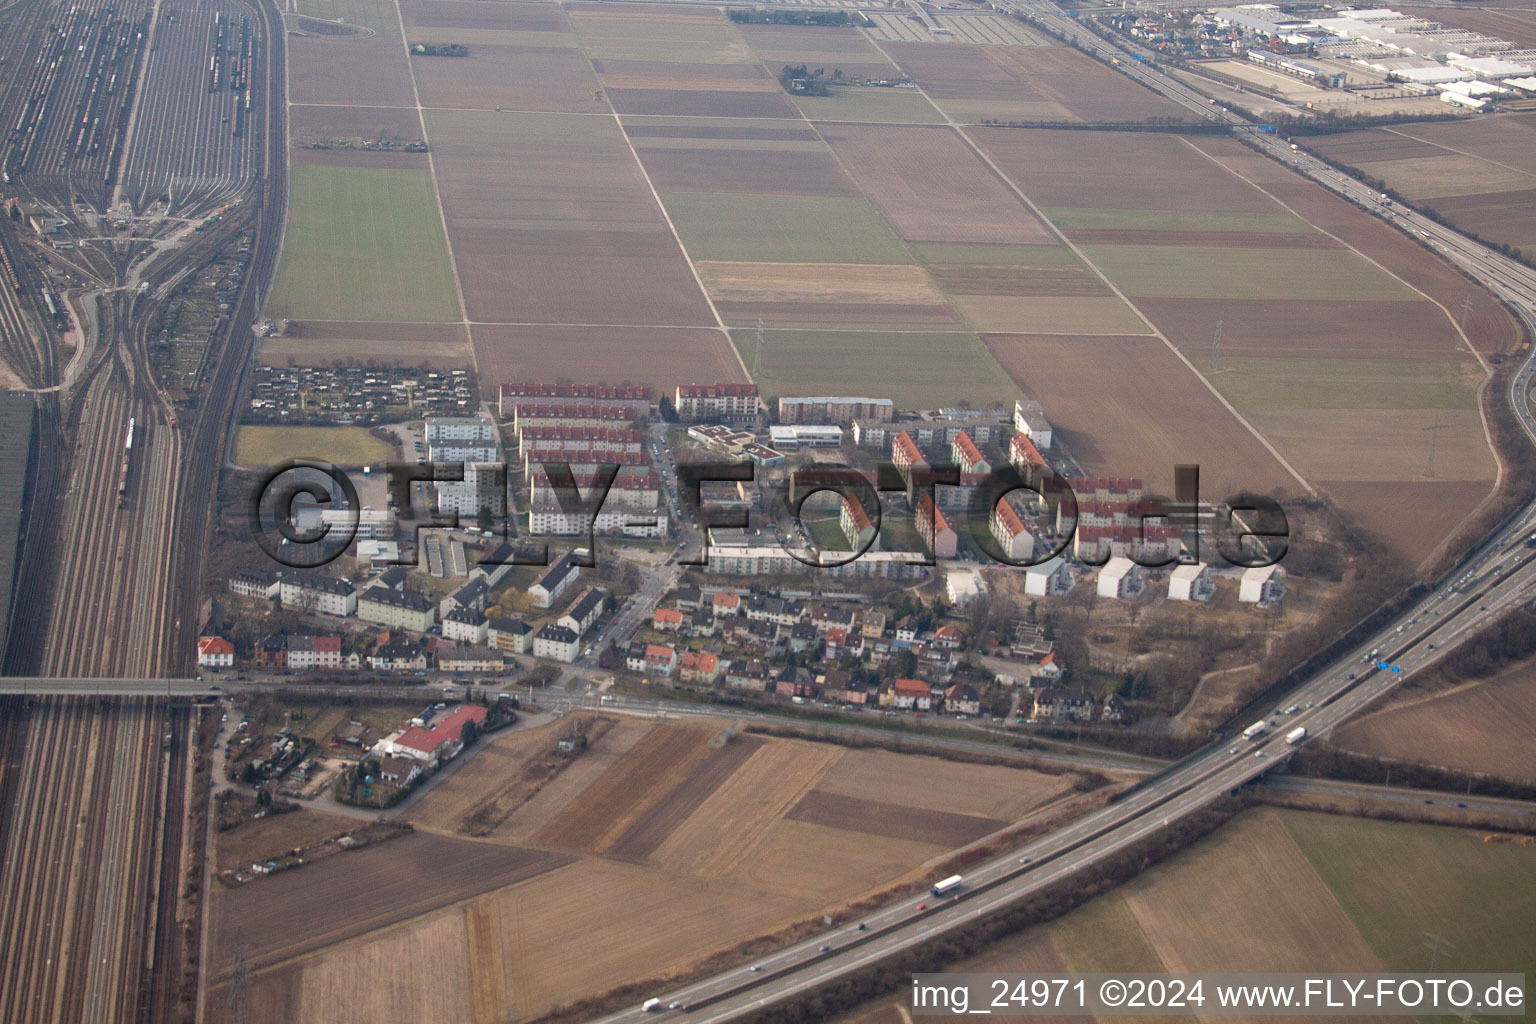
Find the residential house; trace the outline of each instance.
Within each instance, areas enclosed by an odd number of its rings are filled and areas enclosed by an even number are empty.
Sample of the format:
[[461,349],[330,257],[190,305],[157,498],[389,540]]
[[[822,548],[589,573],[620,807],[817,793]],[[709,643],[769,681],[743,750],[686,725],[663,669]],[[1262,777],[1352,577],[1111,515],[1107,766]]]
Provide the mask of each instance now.
[[801,666],[787,666],[775,677],[774,690],[777,695],[803,699],[816,697],[817,692],[815,678],[808,669]]
[[381,644],[370,657],[370,666],[374,671],[389,672],[402,672],[425,671],[428,665],[425,649],[417,643],[399,642]]
[[328,636],[296,636],[289,638],[287,648],[287,666],[290,670],[299,671],[313,669],[338,669],[342,667],[342,643],[340,637]]
[[399,756],[408,757],[425,765],[430,771],[458,754],[463,748],[463,734],[466,724],[473,723],[477,728],[484,722],[487,712],[483,706],[466,704],[434,717],[428,725],[411,725],[379,741],[372,750],[375,757]]
[[1006,496],[997,502],[989,523],[992,536],[1007,560],[1016,563],[1024,563],[1033,556],[1034,538]]
[[595,623],[601,615],[606,597],[605,591],[595,587],[589,587],[576,598],[567,607],[556,623],[561,626],[575,633],[578,637],[585,634]]
[[423,594],[416,591],[395,590],[384,587],[374,587],[365,591],[356,603],[357,617],[363,620],[380,624],[390,628],[423,633],[431,629],[436,616],[436,606]]
[[935,646],[945,649],[954,650],[961,648],[965,641],[965,633],[953,624],[946,624],[935,630],[932,642]]
[[652,621],[652,628],[658,631],[678,632],[681,628],[684,617],[682,611],[674,608],[658,608],[653,612]]
[[733,659],[725,674],[725,683],[729,688],[757,692],[761,692],[768,686],[769,672],[764,662],[759,659]]
[[270,572],[242,572],[231,576],[228,581],[228,589],[236,595],[254,599],[272,599],[279,596],[280,586],[280,579],[277,574]]
[[569,628],[555,623],[548,623],[534,635],[533,652],[536,657],[547,658],[566,663],[574,662],[579,648],[579,635]]
[[720,660],[717,654],[709,652],[696,652],[691,650],[684,653],[679,663],[679,674],[682,681],[693,684],[702,685],[712,684],[720,673]]
[[422,776],[421,762],[409,757],[394,755],[378,759],[378,779],[404,790]]
[[318,613],[339,616],[350,616],[356,611],[358,603],[356,589],[350,581],[315,572],[301,571],[285,576],[279,584],[279,594],[283,607],[309,613]]
[[1173,569],[1169,579],[1168,598],[1172,600],[1208,602],[1214,595],[1216,588],[1208,565],[1204,563],[1181,565]]
[[567,553],[551,566],[540,577],[527,591],[534,605],[540,608],[549,608],[579,576],[579,567],[574,553]]
[[925,680],[905,678],[891,681],[886,691],[882,692],[881,701],[884,705],[888,692],[890,706],[900,710],[928,711],[932,709],[933,699],[932,686]]
[[981,706],[979,695],[971,684],[962,682],[951,685],[945,692],[945,711],[954,714],[974,715],[979,714]]
[[1026,571],[1025,588],[1026,594],[1032,596],[1061,596],[1069,593],[1076,583],[1071,570],[1062,557],[1056,556],[1042,563],[1028,567]]
[[484,577],[471,577],[467,582],[439,603],[438,610],[439,616],[445,618],[457,608],[465,608],[484,613],[487,606],[488,596],[491,588]]
[[435,655],[436,665],[439,670],[445,672],[480,673],[499,673],[505,669],[505,657],[498,651],[483,645],[465,645],[445,643],[438,645]]
[[1035,692],[1032,719],[1044,721],[1088,721],[1093,717],[1095,704],[1093,696],[1085,691],[1049,686]]
[[1284,570],[1276,565],[1247,568],[1240,579],[1239,601],[1245,603],[1266,604],[1279,604],[1286,592],[1284,582]]
[[1128,558],[1116,557],[1110,559],[1099,572],[1096,593],[1101,597],[1116,599],[1133,599],[1141,593],[1145,586],[1140,566]]
[[287,636],[280,634],[270,634],[258,640],[253,649],[252,664],[256,669],[277,670],[287,670]]
[[489,621],[482,611],[468,606],[454,608],[442,619],[441,632],[444,639],[452,642],[473,645],[482,645],[488,643],[490,630]]
[[642,656],[642,671],[654,673],[664,676],[670,676],[676,668],[678,660],[678,653],[673,647],[662,645],[646,644]]
[[918,503],[915,516],[917,530],[929,552],[936,559],[952,559],[956,557],[958,548],[958,537],[942,511],[935,504],[932,496],[924,496]]
[[499,650],[509,654],[525,654],[530,650],[533,628],[525,621],[506,618],[497,618],[489,622],[488,641]]
[[884,612],[873,610],[865,610],[862,615],[861,632],[864,637],[871,640],[878,640],[882,638],[886,629],[887,617]]
[[1132,716],[1130,709],[1119,695],[1111,693],[1106,699],[1100,714],[1101,721],[1109,723],[1122,724],[1131,720]]
[[233,667],[235,651],[232,643],[223,637],[215,636],[199,637],[197,644],[197,662],[199,667],[219,669]]

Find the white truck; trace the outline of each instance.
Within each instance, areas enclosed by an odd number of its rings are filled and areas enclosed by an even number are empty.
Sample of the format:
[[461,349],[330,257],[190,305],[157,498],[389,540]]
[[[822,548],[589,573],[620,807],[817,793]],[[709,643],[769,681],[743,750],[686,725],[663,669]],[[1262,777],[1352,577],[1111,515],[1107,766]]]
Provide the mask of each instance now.
[[1266,721],[1259,721],[1251,725],[1244,730],[1242,734],[1243,738],[1249,740],[1255,740],[1264,735],[1267,731],[1268,727]]
[[643,1003],[642,1008],[642,1012],[659,1012],[662,1008],[662,1002],[660,998],[650,998]]
[[1288,732],[1285,738],[1285,742],[1289,745],[1293,746],[1302,742],[1307,737],[1307,729],[1304,727],[1298,727]]
[[932,895],[936,897],[945,895],[956,890],[961,886],[962,880],[962,876],[958,875],[953,875],[940,881],[933,886],[931,891]]

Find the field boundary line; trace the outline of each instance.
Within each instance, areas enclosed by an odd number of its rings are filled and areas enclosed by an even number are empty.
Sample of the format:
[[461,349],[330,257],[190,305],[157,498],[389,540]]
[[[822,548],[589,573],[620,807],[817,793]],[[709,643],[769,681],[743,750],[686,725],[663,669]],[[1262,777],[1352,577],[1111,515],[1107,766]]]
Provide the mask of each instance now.
[[[447,222],[444,204],[435,165],[435,155],[426,124],[417,78],[411,58],[410,45],[399,0],[392,0],[401,34],[401,44],[412,86],[415,107],[423,141],[427,148],[428,169],[441,226],[450,270],[454,282],[460,315],[459,323],[463,326],[469,341],[471,362],[479,385],[480,371],[466,299]],[[290,153],[292,144],[292,130],[290,117]]]
[[[976,144],[961,126],[927,95],[925,89],[913,82],[919,92],[945,116],[947,125],[1020,201],[1086,265],[1100,278],[1116,297],[1150,328],[1151,335],[1162,341],[1165,346],[1205,387],[1216,399],[1277,461],[1312,497],[1317,495],[1317,490],[1279,451],[1274,444],[1237,410],[1212,383],[1163,333],[1058,226],[1054,224],[1015,182],[1001,170],[992,158]],[[882,54],[897,67],[901,67],[881,48]],[[878,42],[870,39],[879,49]]]
[[[1451,313],[1442,303],[1337,235],[1314,223],[1314,228],[1335,241],[1439,309],[1483,371],[1484,377],[1475,392],[1475,404],[1483,431],[1485,444],[1495,464],[1496,474],[1491,487],[1480,502],[1444,536],[1415,569],[1421,569],[1435,559],[1451,540],[1488,505],[1502,488],[1506,472],[1505,460],[1493,440],[1484,401],[1489,384],[1494,378],[1492,369]],[[1297,211],[1266,189],[1181,136],[1179,140],[1216,166],[1230,173],[1292,214],[1301,217]],[[1308,223],[1312,223],[1308,218],[1302,217]],[[1310,185],[1310,179],[1303,179]]]
[[[605,86],[602,90],[603,101],[610,109],[610,115],[592,114],[586,116],[611,117],[653,199],[688,266],[691,274],[715,321],[717,330],[737,362],[746,381],[755,383],[727,327],[705,285],[692,258],[625,128],[619,113],[612,103],[609,91]],[[592,58],[583,45],[579,49],[598,85],[603,84]]]
[[1465,156],[1474,160],[1511,171],[1536,182],[1536,174],[1508,164],[1469,152],[1438,142],[1416,136],[1395,127],[1386,127],[1385,131],[1453,153]]

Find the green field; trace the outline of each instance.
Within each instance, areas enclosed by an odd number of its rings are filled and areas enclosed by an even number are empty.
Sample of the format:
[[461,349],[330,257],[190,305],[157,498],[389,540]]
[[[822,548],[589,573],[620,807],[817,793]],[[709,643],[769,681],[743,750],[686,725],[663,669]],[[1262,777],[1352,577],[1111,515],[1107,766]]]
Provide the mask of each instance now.
[[1094,208],[1042,208],[1042,213],[1052,222],[1063,229],[1078,228],[1089,229],[1221,231],[1274,233],[1303,232],[1314,230],[1305,220],[1283,211],[1261,212],[1123,210]]
[[692,260],[890,264],[907,264],[911,262],[899,239],[872,203],[861,197],[777,196],[738,193],[668,192],[660,196]]
[[447,248],[430,172],[423,170],[298,165],[290,168],[290,203],[278,271],[266,314],[291,319],[445,322],[459,320],[460,314]]
[[1069,247],[1058,244],[1032,245],[1005,244],[909,242],[911,250],[920,262],[928,265],[955,264],[1005,265],[1031,267],[1083,267],[1083,263]]
[[748,368],[757,367],[755,378],[766,398],[787,394],[866,394],[893,399],[897,406],[929,409],[966,400],[978,408],[996,401],[1011,404],[1021,393],[979,340],[969,333],[865,331],[769,330],[764,333],[766,345],[759,355],[755,330],[737,330],[731,334]]
[[1241,409],[1421,409],[1475,410],[1475,388],[1483,375],[1475,362],[1449,359],[1431,360],[1391,360],[1222,357],[1219,370],[1213,370],[1207,357],[1200,360],[1202,370],[1227,399]]
[[1212,246],[1147,246],[1089,245],[1081,249],[1120,288],[1130,296],[1181,298],[1356,300],[1416,300],[1422,296],[1353,252],[1340,250],[1253,249]]
[[371,435],[365,427],[350,427],[264,425],[244,425],[239,428],[236,449],[236,463],[247,468],[262,468],[274,466],[291,459],[311,459],[329,462],[340,466],[355,467],[388,459],[394,450],[391,445]]
[[896,123],[944,123],[945,117],[915,88],[839,86],[833,89],[828,96],[791,96],[793,101],[807,118],[812,120]]
[[395,4],[389,0],[298,0],[297,8],[300,14],[320,20],[330,21],[365,27],[381,38],[400,39],[400,22]]
[[[1283,819],[1296,842],[1390,971],[1456,970],[1525,972],[1529,981],[1536,972],[1536,849],[1512,844],[1483,843],[1479,831],[1308,814],[1284,814]],[[1435,964],[1424,936],[1432,931],[1453,946]]]

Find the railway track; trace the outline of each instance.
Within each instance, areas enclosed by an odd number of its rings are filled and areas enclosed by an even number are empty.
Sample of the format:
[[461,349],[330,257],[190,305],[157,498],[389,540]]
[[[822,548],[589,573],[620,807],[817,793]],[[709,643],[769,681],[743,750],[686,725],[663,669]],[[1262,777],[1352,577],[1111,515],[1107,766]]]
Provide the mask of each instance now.
[[48,1021],[108,1022],[133,1018],[146,957],[144,938],[149,883],[155,872],[154,819],[137,812],[154,803],[165,782],[160,738],[166,726],[165,706],[146,699],[53,699],[25,705],[14,701],[7,709],[7,803],[0,845],[0,989],[0,1018],[15,1024]]

